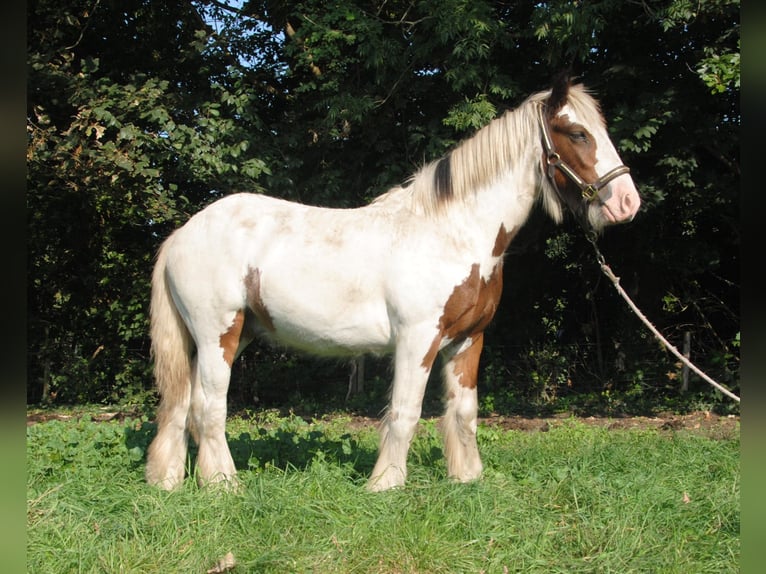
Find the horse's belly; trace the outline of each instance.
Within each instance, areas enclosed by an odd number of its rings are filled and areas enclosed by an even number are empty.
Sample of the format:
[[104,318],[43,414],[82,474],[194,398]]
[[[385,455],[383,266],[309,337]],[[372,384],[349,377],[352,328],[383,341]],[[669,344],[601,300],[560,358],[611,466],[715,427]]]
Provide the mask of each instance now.
[[392,346],[391,326],[386,304],[380,288],[342,274],[317,271],[306,276],[300,273],[290,273],[284,268],[281,273],[264,271],[260,302],[269,318],[271,323],[268,335],[282,344],[322,355],[353,355],[367,352],[384,353]]
[[316,354],[330,356],[345,356],[366,353],[384,354],[392,348],[391,328],[388,319],[385,315],[372,309],[359,306],[333,309],[327,306],[321,308],[296,305],[286,311],[280,306],[275,307],[272,323],[273,329],[268,335],[281,344]]

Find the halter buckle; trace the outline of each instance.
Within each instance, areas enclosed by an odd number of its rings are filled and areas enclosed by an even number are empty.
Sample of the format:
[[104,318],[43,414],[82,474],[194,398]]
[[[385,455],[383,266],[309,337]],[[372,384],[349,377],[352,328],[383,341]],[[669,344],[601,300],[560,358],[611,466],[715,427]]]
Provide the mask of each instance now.
[[588,184],[582,188],[581,192],[584,199],[590,202],[598,198],[598,188],[593,184]]
[[557,152],[553,151],[552,151],[548,154],[547,158],[547,162],[549,166],[554,166],[558,164],[561,160],[560,156]]

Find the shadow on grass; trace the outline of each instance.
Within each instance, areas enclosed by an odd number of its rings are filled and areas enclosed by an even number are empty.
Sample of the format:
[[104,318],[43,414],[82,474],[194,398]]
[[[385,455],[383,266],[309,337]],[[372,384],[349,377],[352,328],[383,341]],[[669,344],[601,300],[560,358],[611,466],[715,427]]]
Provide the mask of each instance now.
[[[317,459],[343,466],[349,466],[359,477],[366,477],[371,472],[377,458],[377,448],[362,444],[349,433],[334,438],[320,430],[295,430],[279,428],[272,429],[258,428],[251,431],[246,431],[235,434],[227,433],[227,441],[237,470],[242,471],[266,468],[270,466],[283,469],[292,468],[305,468]],[[143,422],[139,427],[129,427],[125,429],[125,444],[129,450],[140,449],[145,453],[139,460],[134,460],[133,464],[137,466],[145,466],[147,449],[156,434],[157,426],[155,422]],[[197,445],[190,438],[189,443],[189,467],[193,468],[198,452]],[[434,452],[420,458],[439,458],[442,454],[440,449],[430,449]]]
[[331,437],[321,430],[305,430],[299,431],[279,428],[271,429],[260,428],[250,432],[243,432],[236,436],[228,435],[227,439],[237,470],[262,469],[269,466],[285,469],[290,467],[305,468],[314,460],[320,459],[343,466],[350,466],[356,474],[365,475],[372,470],[376,457],[376,451],[368,446],[362,445],[352,435],[347,433],[337,437]]

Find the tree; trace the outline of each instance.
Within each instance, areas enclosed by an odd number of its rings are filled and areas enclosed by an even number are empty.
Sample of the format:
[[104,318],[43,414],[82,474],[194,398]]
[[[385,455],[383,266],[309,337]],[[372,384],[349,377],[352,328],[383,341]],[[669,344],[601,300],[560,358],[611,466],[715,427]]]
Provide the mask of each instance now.
[[[149,387],[146,316],[151,258],[161,240],[192,213],[223,194],[245,189],[314,204],[349,206],[365,203],[532,93],[546,87],[552,74],[567,67],[597,93],[625,163],[630,166],[645,201],[641,216],[627,228],[610,230],[599,243],[608,260],[670,339],[688,329],[714,375],[736,385],[739,329],[738,258],[739,1],[668,0],[648,2],[598,1],[505,2],[485,0],[430,0],[248,1],[238,8],[216,0],[161,3],[137,0],[122,4],[79,1],[63,5],[37,0],[28,6],[28,158],[30,378],[28,399],[122,400]],[[508,381],[536,397],[576,390],[665,390],[669,361],[600,277],[589,247],[571,221],[558,228],[535,216],[513,245],[506,268],[506,293],[489,341],[486,365],[498,393]]]
[[259,119],[248,106],[254,96],[215,81],[216,75],[224,72],[224,63],[206,53],[205,24],[187,3],[134,2],[120,5],[84,2],[61,5],[43,0],[29,5],[28,172],[29,261],[30,397],[56,398],[66,401],[99,398],[116,400],[147,379],[146,305],[152,257],[159,240],[200,206],[237,185],[258,189],[257,178],[267,169],[258,154],[252,134]]

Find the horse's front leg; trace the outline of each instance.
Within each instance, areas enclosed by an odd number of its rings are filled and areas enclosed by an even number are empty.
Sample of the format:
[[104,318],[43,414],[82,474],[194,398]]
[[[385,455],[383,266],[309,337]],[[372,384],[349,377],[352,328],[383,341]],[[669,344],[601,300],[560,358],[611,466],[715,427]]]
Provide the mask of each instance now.
[[442,424],[445,446],[445,455],[449,476],[461,482],[466,482],[479,478],[482,472],[482,467],[476,439],[478,419],[478,406],[477,383],[479,360],[483,345],[483,334],[467,339],[446,361],[443,372],[445,399],[446,406]]
[[429,353],[430,341],[426,341],[422,334],[418,336],[414,333],[400,335],[397,345],[394,362],[394,377],[389,405],[381,426],[378,458],[367,485],[370,491],[381,491],[404,485],[407,474],[407,454],[421,414],[423,397],[434,357]]

